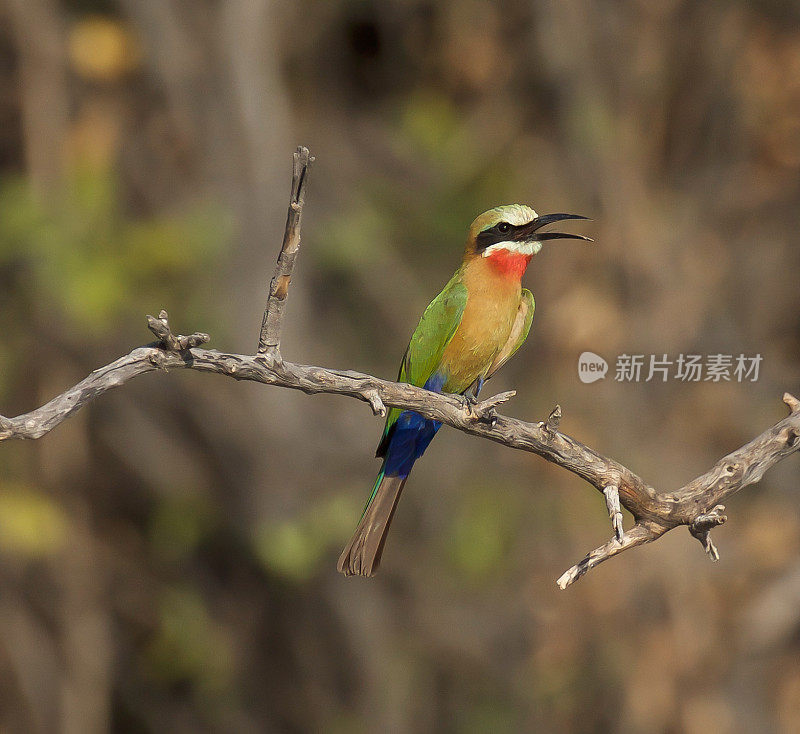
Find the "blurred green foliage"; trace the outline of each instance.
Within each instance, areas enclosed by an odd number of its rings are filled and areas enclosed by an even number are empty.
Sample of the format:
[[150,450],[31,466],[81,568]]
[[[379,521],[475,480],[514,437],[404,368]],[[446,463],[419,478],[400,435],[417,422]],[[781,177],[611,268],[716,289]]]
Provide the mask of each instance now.
[[122,203],[117,179],[112,173],[86,168],[73,170],[63,189],[44,203],[23,177],[7,176],[0,180],[0,268],[13,264],[23,273],[25,298],[47,312],[47,319],[95,332],[109,329],[122,315],[140,314],[162,302],[167,292],[173,300],[183,303],[192,302],[194,282],[210,269],[218,256],[227,233],[226,219],[216,206],[204,205],[182,214],[137,218],[126,213]]
[[447,154],[449,146],[460,131],[463,121],[459,116],[457,108],[450,99],[431,90],[424,90],[411,95],[400,111],[399,130],[401,137],[417,148],[421,157],[427,158],[447,165],[451,159]]
[[447,539],[450,560],[463,582],[478,586],[502,577],[504,568],[508,568],[508,557],[515,537],[518,524],[518,509],[513,501],[496,484],[482,488],[478,488],[466,493],[452,520]]
[[68,520],[66,514],[54,499],[28,486],[0,481],[0,551],[32,559],[49,556],[59,551],[65,542],[68,531]]
[[358,510],[349,496],[336,495],[316,502],[306,512],[290,520],[263,523],[256,532],[254,539],[255,554],[269,570],[291,581],[299,583],[307,581],[319,571],[322,563],[328,560],[330,548],[336,547],[352,528],[354,517],[358,517]]
[[159,608],[158,630],[148,646],[144,648],[143,661],[151,678],[172,684],[188,681],[196,685],[199,695],[218,693],[229,684],[233,665],[232,649],[221,628],[211,618],[204,601],[195,588],[187,586],[177,586],[164,589]]
[[427,88],[409,96],[386,123],[390,126],[393,149],[402,163],[411,171],[424,163],[423,171],[411,185],[399,186],[397,181],[371,175],[352,195],[348,206],[333,216],[325,230],[324,240],[315,247],[322,265],[335,272],[350,273],[357,268],[367,268],[374,263],[387,263],[386,246],[402,248],[396,255],[424,269],[432,266],[439,269],[445,261],[455,270],[460,253],[459,246],[466,242],[466,227],[472,219],[487,208],[517,199],[529,186],[519,171],[514,149],[503,145],[491,158],[475,154],[482,146],[482,129],[458,114],[458,106],[449,98]]
[[458,714],[458,734],[484,734],[489,731],[495,734],[513,734],[521,731],[518,717],[509,702],[488,698],[474,702]]
[[189,559],[201,543],[216,527],[214,509],[206,496],[199,494],[191,494],[187,496],[168,496],[160,498],[148,520],[148,534],[149,544],[155,557],[161,561],[176,564]]

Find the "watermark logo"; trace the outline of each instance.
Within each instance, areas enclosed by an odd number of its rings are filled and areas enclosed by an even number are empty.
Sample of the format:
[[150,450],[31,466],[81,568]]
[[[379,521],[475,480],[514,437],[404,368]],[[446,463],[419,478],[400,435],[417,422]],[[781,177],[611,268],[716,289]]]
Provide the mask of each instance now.
[[589,384],[605,378],[608,368],[608,364],[601,356],[589,351],[585,351],[579,356],[578,363],[578,375],[580,380],[585,384]]

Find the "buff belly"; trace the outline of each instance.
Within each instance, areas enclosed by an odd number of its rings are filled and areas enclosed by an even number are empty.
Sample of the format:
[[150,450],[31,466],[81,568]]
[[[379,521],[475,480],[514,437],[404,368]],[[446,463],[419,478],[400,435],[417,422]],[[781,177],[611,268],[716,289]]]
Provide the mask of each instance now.
[[462,393],[478,378],[485,376],[495,357],[508,341],[520,302],[520,291],[518,285],[516,289],[505,288],[488,290],[476,289],[470,292],[461,323],[442,356],[441,370],[445,379],[443,388],[445,392]]

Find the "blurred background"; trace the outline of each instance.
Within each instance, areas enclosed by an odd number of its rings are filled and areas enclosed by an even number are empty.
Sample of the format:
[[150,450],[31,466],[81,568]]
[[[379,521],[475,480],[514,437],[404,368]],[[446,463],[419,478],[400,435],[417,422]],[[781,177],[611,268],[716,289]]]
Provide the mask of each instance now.
[[[0,0],[0,413],[27,412],[129,349],[151,340],[143,316],[166,307],[176,332],[210,331],[214,348],[252,354],[285,218],[293,149],[302,142],[317,156],[307,197],[303,246],[288,307],[283,352],[288,359],[392,377],[420,313],[457,266],[467,226],[476,214],[499,203],[527,202],[541,212],[578,212],[595,220],[580,228],[598,244],[552,243],[537,257],[525,279],[538,301],[532,338],[487,390],[519,390],[505,412],[534,421],[563,405],[562,429],[666,489],[678,487],[785,415],[780,396],[800,384],[800,10],[785,0],[558,2],[238,0]],[[379,576],[369,581],[339,577],[335,562],[357,519],[378,467],[372,455],[382,425],[362,402],[330,396],[315,397],[193,373],[146,376],[96,402],[42,440],[0,445],[0,732],[800,732],[800,512],[797,458],[789,459],[729,503],[730,522],[715,532],[723,560],[714,566],[684,529],[604,565],[563,593],[553,580],[611,534],[602,497],[582,481],[536,457],[444,429],[414,472],[398,511]],[[614,382],[617,354],[762,354],[758,382]],[[577,357],[585,349],[607,357],[611,366],[607,379],[587,386],[577,379]]]

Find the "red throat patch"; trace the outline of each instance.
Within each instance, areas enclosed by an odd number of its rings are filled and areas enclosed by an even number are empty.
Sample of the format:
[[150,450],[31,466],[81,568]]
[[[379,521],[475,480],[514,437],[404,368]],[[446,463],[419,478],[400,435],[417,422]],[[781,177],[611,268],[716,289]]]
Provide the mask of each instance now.
[[500,249],[490,253],[486,259],[501,273],[510,278],[521,279],[533,255],[526,255],[509,251],[505,249]]

